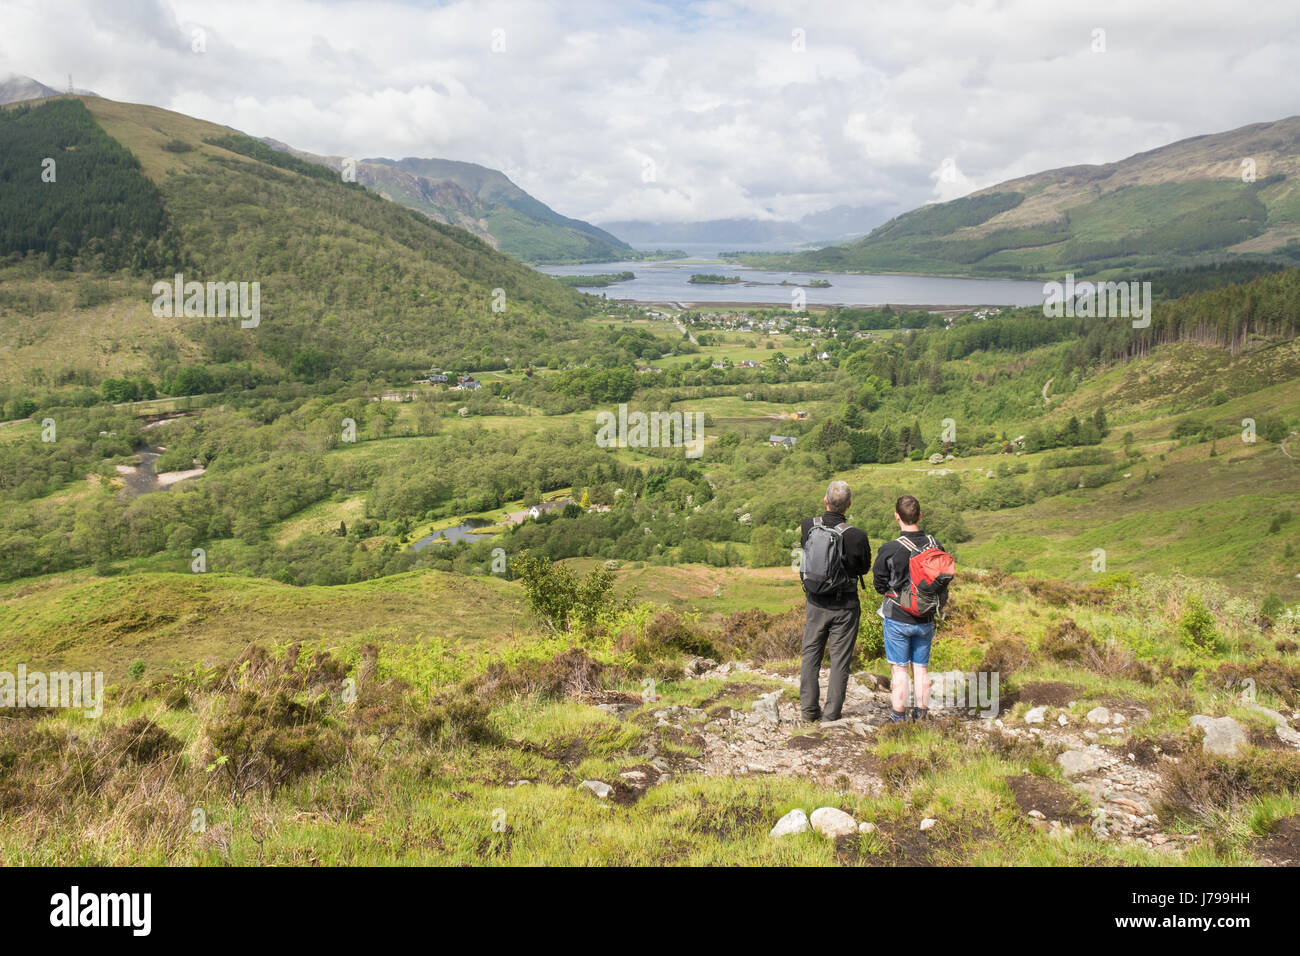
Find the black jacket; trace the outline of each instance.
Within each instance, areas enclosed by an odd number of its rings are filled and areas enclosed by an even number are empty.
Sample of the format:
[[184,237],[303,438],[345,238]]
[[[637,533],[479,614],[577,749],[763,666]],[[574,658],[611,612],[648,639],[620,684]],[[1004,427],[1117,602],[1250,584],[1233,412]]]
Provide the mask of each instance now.
[[[867,534],[859,528],[850,526],[842,535],[844,571],[851,579],[851,585],[832,598],[807,596],[807,600],[816,606],[828,609],[841,609],[858,605],[858,579],[871,569],[871,550]],[[822,517],[823,524],[834,527],[848,520],[844,515],[827,512]],[[806,546],[809,533],[815,519],[810,517],[801,523],[801,548]]]
[[[884,595],[890,592],[896,592],[908,582],[911,552],[895,539],[881,544],[873,569],[873,586],[878,593]],[[883,604],[884,617],[909,624],[923,623],[933,621],[934,611],[918,618],[900,608],[892,599],[886,598]],[[929,536],[923,531],[903,532],[912,542],[923,548],[927,545]]]

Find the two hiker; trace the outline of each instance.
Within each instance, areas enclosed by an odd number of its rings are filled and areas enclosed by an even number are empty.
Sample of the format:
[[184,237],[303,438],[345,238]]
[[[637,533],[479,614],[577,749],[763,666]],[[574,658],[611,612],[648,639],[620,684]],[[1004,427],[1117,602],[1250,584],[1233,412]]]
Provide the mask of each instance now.
[[[894,517],[900,531],[900,538],[882,544],[873,568],[868,535],[846,522],[852,494],[845,481],[832,481],[824,497],[825,514],[804,520],[801,526],[802,565],[801,574],[806,596],[806,617],[801,653],[801,716],[808,721],[840,719],[861,613],[857,591],[863,576],[871,570],[874,589],[885,598],[878,612],[883,620],[885,655],[891,666],[891,720],[907,719],[908,667],[912,667],[915,692],[912,719],[925,719],[928,712],[928,669],[935,613],[942,605],[954,563],[934,538],[920,530],[921,506],[912,494],[897,499]],[[831,667],[824,709],[819,707],[821,660],[829,652]]]

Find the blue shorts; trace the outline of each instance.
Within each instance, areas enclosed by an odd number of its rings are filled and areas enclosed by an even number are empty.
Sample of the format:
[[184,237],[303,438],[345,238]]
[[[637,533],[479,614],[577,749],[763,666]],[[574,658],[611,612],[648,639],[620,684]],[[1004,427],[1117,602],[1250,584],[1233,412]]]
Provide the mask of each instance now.
[[886,660],[892,665],[905,666],[909,663],[928,667],[934,631],[933,622],[908,624],[888,618],[883,618],[883,629]]

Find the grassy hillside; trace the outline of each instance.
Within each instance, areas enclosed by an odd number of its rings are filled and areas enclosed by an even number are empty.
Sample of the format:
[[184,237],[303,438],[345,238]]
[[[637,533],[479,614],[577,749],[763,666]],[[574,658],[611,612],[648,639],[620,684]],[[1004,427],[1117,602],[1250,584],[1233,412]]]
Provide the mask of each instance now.
[[[472,237],[347,184],[317,165],[300,162],[229,130],[158,109],[93,98],[71,98],[6,111],[5,136],[30,153],[27,128],[53,129],[67,112],[94,119],[104,149],[125,147],[161,201],[169,253],[166,270],[137,257],[126,273],[97,273],[98,246],[68,246],[50,268],[12,248],[3,272],[3,377],[32,376],[38,382],[113,369],[162,371],[164,378],[196,359],[246,379],[268,374],[310,380],[362,370],[403,374],[437,363],[499,366],[543,349],[580,350],[588,300]],[[199,318],[155,319],[150,312],[152,284],[181,270],[188,280],[261,283],[261,325],[242,329],[238,320]],[[93,209],[110,224],[94,228],[124,231],[132,226],[94,198],[116,172],[91,151],[63,149],[57,183],[43,183],[35,175],[16,180],[5,201],[29,209],[46,208],[42,196],[56,196],[67,209]],[[89,327],[74,339],[75,351],[60,336],[68,327]],[[74,261],[85,271],[70,273],[59,268]]]
[[1213,135],[1199,136],[1101,166],[1070,166],[1008,181],[953,201],[925,206],[893,219],[861,240],[788,256],[746,256],[744,260],[808,270],[901,272],[1012,276],[1055,275],[1068,271],[1091,275],[1131,275],[1136,271],[1189,265],[1231,257],[1279,257],[1293,262],[1300,253],[1300,167],[1297,162],[1300,116]]
[[[1262,635],[1246,610],[1210,594],[1216,649],[1200,651],[1180,640],[1180,602],[1197,600],[1175,585],[1128,593],[966,576],[936,650],[935,666],[998,671],[1001,689],[985,716],[937,706],[926,725],[886,726],[871,642],[864,641],[841,725],[805,726],[795,715],[798,628],[793,616],[745,615],[711,630],[654,608],[604,612],[593,629],[555,635],[521,633],[490,655],[467,654],[455,645],[308,641],[301,645],[260,642],[221,665],[145,671],[115,680],[102,718],[39,710],[0,724],[0,850],[11,864],[336,865],[388,864],[495,865],[1247,865],[1295,863],[1288,835],[1300,815],[1300,757],[1265,710],[1300,706],[1300,667],[1286,621]],[[788,811],[835,807],[863,826],[832,840],[812,832],[774,839],[768,832]],[[1230,717],[1246,730],[1236,755],[1206,756],[1192,714]],[[372,590],[371,618],[382,628],[401,610]],[[1252,700],[1238,697],[1242,674],[1261,675]],[[274,602],[267,613],[285,624],[302,610]]]
[[491,576],[471,579],[436,571],[400,575],[338,588],[299,587],[223,574],[161,573],[144,571],[108,580],[77,575],[32,579],[0,590],[0,661],[25,661],[31,669],[103,670],[111,680],[125,679],[129,665],[138,659],[154,675],[198,663],[211,666],[233,658],[251,642],[275,645],[302,642],[353,650],[366,640],[382,640],[387,645],[438,644],[496,647],[507,641],[525,607],[516,588]]

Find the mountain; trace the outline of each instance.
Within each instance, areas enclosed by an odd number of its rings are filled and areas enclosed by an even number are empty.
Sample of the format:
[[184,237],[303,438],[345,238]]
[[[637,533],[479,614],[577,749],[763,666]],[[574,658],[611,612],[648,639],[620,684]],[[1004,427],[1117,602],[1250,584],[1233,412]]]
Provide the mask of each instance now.
[[1098,275],[1194,265],[1230,257],[1300,256],[1300,116],[1217,134],[1193,137],[1113,163],[1065,167],[1007,181],[953,201],[923,206],[882,224],[862,240],[787,256],[752,257],[753,261],[805,269],[1015,276],[1075,272]]
[[[0,79],[0,105],[29,100],[61,95],[69,92],[47,86],[32,78],[10,73]],[[98,95],[89,91],[75,90],[76,95],[91,96]]]
[[752,218],[735,218],[672,223],[629,220],[604,223],[605,228],[636,244],[716,244],[725,248],[734,248],[749,244],[787,243],[797,245],[841,241],[864,235],[887,218],[892,208],[883,204],[879,206],[837,206],[827,210],[806,215],[797,220],[764,220]]
[[[551,357],[551,349],[588,355],[590,330],[580,321],[596,307],[589,300],[461,230],[443,224],[235,131],[163,109],[96,98],[61,97],[32,105],[15,104],[0,111],[0,269],[4,269],[0,313],[0,373],[48,369],[51,355],[74,376],[143,372],[170,382],[187,366],[202,365],[216,377],[215,385],[293,377],[305,380],[363,371],[399,374],[436,364],[479,369]],[[259,283],[261,324],[251,329],[230,318],[154,316],[152,286],[179,273],[189,280]],[[56,182],[41,182],[43,158],[56,159]]]
[[[598,262],[626,259],[636,256],[631,247],[613,235],[586,222],[561,215],[514,184],[504,173],[471,163],[439,159],[408,158],[400,160],[379,158],[358,160],[355,165],[356,182],[390,200],[415,209],[438,222],[463,228],[499,250],[528,263]],[[338,171],[343,167],[344,157],[313,154],[266,137],[262,140],[274,148]]]

